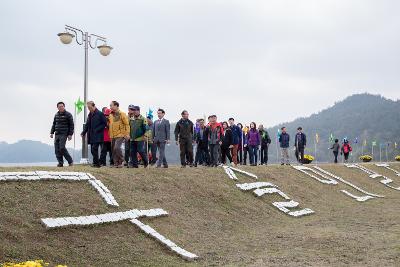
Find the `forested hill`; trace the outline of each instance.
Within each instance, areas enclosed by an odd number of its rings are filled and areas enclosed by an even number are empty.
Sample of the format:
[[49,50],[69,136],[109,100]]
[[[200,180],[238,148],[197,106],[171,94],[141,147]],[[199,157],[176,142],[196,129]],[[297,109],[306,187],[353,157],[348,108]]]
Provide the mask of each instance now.
[[[342,139],[346,137],[352,142],[355,149],[355,154],[361,154],[361,144],[367,139],[367,146],[364,147],[364,154],[371,151],[371,145],[372,141],[376,141],[378,146],[374,147],[376,157],[379,156],[379,144],[382,143],[382,148],[387,149],[383,145],[391,144],[388,147],[389,156],[393,156],[396,152],[394,150],[394,142],[400,143],[400,100],[394,101],[378,95],[364,94],[357,94],[348,97],[342,101],[336,102],[333,106],[323,110],[306,118],[299,118],[291,122],[283,123],[269,129],[270,133],[275,136],[279,127],[286,126],[289,132],[293,137],[298,126],[302,126],[309,139],[308,153],[314,154],[314,150],[315,134],[318,133],[320,140],[317,146],[318,150],[317,155],[321,161],[325,161],[329,159],[331,154],[326,151],[329,144],[329,137],[331,132],[335,138]],[[357,137],[359,144],[354,142]]]

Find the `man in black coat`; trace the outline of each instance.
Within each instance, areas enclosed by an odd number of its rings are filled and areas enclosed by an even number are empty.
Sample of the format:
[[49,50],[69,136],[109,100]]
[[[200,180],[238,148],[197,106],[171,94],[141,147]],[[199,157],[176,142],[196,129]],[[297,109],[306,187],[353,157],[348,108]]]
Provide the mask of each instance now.
[[298,161],[301,165],[304,161],[304,151],[307,143],[306,136],[302,131],[302,127],[298,127],[297,129],[297,133],[295,137],[295,154]]
[[50,137],[53,138],[54,136],[54,141],[55,153],[58,163],[57,167],[63,167],[64,159],[65,158],[70,166],[74,165],[73,164],[73,160],[66,148],[66,143],[67,139],[70,141],[74,132],[74,123],[72,114],[65,110],[65,105],[62,101],[57,103],[58,112],[55,114],[50,134]]
[[91,151],[93,158],[93,163],[92,167],[100,168],[99,153],[99,148],[104,142],[104,129],[107,125],[107,121],[103,113],[98,110],[95,105],[94,101],[90,101],[86,104],[90,112],[88,115],[87,121],[81,134],[83,138],[87,133],[87,138],[88,142],[91,146]]
[[174,133],[175,133],[175,138],[176,142],[180,147],[180,151],[181,167],[185,168],[188,161],[190,167],[194,166],[193,165],[193,129],[194,125],[193,122],[188,119],[189,113],[185,110],[181,112],[182,119],[177,122]]

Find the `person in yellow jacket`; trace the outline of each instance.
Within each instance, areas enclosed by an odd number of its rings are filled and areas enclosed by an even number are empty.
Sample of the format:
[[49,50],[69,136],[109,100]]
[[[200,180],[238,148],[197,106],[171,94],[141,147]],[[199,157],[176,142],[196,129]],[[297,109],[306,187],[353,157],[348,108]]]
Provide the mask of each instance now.
[[109,118],[109,134],[112,141],[112,151],[114,166],[118,168],[122,168],[124,159],[122,151],[122,145],[125,140],[130,140],[130,126],[128,118],[126,114],[119,109],[119,103],[116,101],[111,101],[110,108],[112,111]]

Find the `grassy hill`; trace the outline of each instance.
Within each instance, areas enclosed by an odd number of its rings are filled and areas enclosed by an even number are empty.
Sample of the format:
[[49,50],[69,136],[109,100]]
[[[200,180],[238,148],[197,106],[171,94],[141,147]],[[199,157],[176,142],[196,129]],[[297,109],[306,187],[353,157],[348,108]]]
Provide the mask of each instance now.
[[[317,212],[313,215],[299,218],[288,217],[270,204],[279,197],[272,195],[256,198],[252,193],[240,191],[220,168],[181,169],[176,167],[166,169],[96,169],[80,166],[64,169],[70,171],[88,171],[104,182],[120,204],[119,208],[107,207],[97,193],[89,186],[81,183],[48,181],[38,182],[0,182],[0,262],[12,260],[42,259],[52,263],[64,263],[70,266],[193,266],[227,265],[234,266],[327,266],[394,266],[400,262],[400,192],[389,189],[375,180],[369,178],[364,173],[341,166],[323,165],[326,170],[331,171],[373,193],[386,195],[384,199],[374,199],[364,203],[359,203],[338,191],[349,188],[343,185],[331,186],[322,184],[290,167],[272,166],[265,167],[243,168],[258,175],[260,181],[270,181],[277,185],[303,208],[310,208]],[[74,216],[133,209],[163,208],[171,214],[166,217],[141,220],[186,249],[201,256],[197,262],[186,262],[143,233],[127,221],[90,227],[47,230],[40,224],[40,218]],[[372,165],[367,166],[387,175],[400,184],[400,178]],[[18,171],[37,170],[32,168],[0,168],[0,171]],[[250,182],[255,180],[239,175],[239,182]],[[400,164],[391,164],[395,168],[400,171]],[[53,168],[41,168],[41,170],[56,170]]]
[[[366,94],[356,94],[348,97],[332,106],[310,116],[305,118],[299,118],[293,121],[279,124],[269,129],[270,133],[275,137],[278,129],[285,125],[292,137],[292,143],[294,146],[294,137],[297,127],[302,126],[308,138],[308,144],[307,153],[314,155],[315,134],[319,133],[320,141],[317,146],[317,155],[319,162],[332,162],[332,153],[326,149],[332,145],[329,142],[329,137],[331,133],[340,140],[347,136],[354,148],[353,152],[355,161],[362,152],[362,142],[367,139],[367,146],[363,147],[364,154],[371,154],[371,142],[376,141],[378,146],[374,148],[375,160],[379,160],[379,143],[385,144],[390,143],[388,150],[389,160],[393,160],[393,157],[400,152],[394,149],[394,142],[400,143],[400,100],[394,101],[383,97],[379,95]],[[272,159],[276,159],[276,153],[275,148],[276,140],[273,140],[272,153],[270,153]],[[355,145],[354,141],[357,137],[359,143]],[[385,152],[382,156],[382,160],[386,160]]]

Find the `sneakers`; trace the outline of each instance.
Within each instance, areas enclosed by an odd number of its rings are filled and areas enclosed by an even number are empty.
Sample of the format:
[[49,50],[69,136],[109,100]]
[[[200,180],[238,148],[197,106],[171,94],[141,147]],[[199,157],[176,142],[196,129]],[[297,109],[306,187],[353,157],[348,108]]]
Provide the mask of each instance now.
[[63,167],[63,164],[60,163],[56,166],[59,167]]

